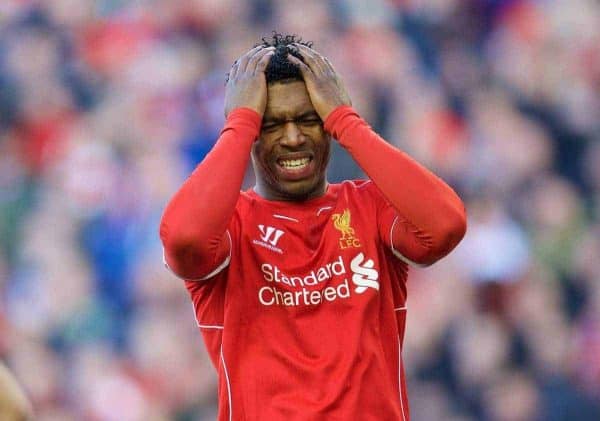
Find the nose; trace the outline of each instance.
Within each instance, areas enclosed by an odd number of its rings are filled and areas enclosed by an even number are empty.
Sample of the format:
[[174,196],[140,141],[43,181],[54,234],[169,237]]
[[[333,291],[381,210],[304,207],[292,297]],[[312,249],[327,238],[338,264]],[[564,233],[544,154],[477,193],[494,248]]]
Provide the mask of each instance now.
[[281,137],[280,144],[292,147],[296,147],[304,144],[306,140],[305,136],[295,122],[289,121],[284,124],[283,131],[283,136]]

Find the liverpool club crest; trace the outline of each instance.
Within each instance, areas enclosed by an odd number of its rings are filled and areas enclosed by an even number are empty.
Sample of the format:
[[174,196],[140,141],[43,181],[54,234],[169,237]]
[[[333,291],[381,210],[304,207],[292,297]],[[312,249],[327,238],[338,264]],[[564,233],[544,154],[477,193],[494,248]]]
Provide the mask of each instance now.
[[360,247],[360,243],[359,239],[355,237],[355,230],[351,226],[351,214],[349,209],[345,209],[343,213],[339,214],[333,214],[332,217],[333,223],[335,228],[341,232],[341,236],[339,240],[339,244],[341,249],[352,248],[356,248]]

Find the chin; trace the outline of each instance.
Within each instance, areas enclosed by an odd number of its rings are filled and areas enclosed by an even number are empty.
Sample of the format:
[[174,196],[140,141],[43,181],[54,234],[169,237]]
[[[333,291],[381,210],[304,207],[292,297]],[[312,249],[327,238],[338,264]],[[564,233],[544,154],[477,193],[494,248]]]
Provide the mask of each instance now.
[[279,185],[278,188],[282,195],[292,200],[303,200],[314,196],[318,190],[319,183],[298,183],[298,185],[290,186],[285,186]]

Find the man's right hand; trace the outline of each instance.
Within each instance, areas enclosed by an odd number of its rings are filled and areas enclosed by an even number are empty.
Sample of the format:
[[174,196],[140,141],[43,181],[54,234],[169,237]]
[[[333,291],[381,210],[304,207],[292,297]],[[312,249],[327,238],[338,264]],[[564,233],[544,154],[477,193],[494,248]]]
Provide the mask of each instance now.
[[233,65],[226,85],[225,102],[225,118],[234,108],[246,107],[254,110],[262,116],[265,110],[267,101],[267,91],[265,71],[270,59],[276,50],[272,47],[257,46],[240,57]]

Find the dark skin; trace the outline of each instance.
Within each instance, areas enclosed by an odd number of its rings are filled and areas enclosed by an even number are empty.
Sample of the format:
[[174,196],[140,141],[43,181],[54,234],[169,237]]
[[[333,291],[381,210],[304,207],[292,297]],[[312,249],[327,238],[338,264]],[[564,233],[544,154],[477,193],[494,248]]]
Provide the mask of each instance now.
[[327,59],[312,49],[302,45],[294,44],[306,62],[305,63],[289,54],[288,59],[299,67],[305,81],[289,80],[267,85],[264,72],[274,52],[273,48],[255,47],[239,58],[232,68],[226,88],[225,105],[225,114],[238,107],[252,108],[263,117],[261,132],[252,150],[253,164],[256,176],[255,192],[269,200],[292,201],[306,200],[323,195],[326,189],[326,172],[330,151],[330,135],[324,131],[323,123],[332,111],[340,105],[352,105],[341,80]]

